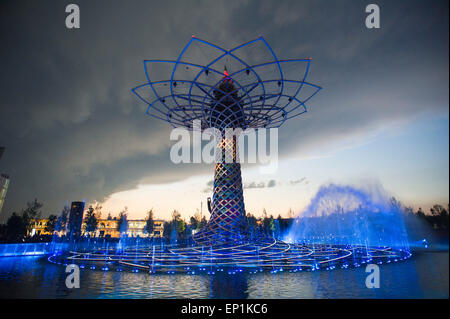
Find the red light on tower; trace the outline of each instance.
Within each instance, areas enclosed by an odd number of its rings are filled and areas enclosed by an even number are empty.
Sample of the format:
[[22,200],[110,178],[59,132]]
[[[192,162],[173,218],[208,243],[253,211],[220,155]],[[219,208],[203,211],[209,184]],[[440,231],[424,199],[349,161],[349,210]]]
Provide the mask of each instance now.
[[226,68],[226,67],[225,65],[224,72],[224,81],[227,81],[231,83],[233,82],[231,78],[228,76],[230,76]]

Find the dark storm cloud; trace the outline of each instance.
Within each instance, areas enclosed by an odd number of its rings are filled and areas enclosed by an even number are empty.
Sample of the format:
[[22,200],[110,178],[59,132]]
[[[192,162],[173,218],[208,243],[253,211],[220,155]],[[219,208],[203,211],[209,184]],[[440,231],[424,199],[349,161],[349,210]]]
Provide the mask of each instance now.
[[146,80],[141,60],[153,58],[175,59],[192,34],[229,48],[263,34],[280,58],[313,57],[308,80],[325,88],[310,103],[311,109],[304,117],[293,119],[279,130],[280,157],[300,156],[319,146],[355,142],[390,125],[405,122],[426,112],[447,114],[448,104],[448,3],[444,1],[377,1],[381,9],[381,30],[367,30],[364,25],[366,1],[168,1],[160,2],[138,1],[76,1],[81,10],[81,30],[67,30],[64,24],[66,3],[46,1],[3,1],[0,5],[1,62],[0,83],[0,145],[7,147],[0,164],[0,170],[11,175],[11,182],[2,216],[21,208],[27,200],[37,197],[45,202],[44,212],[53,213],[67,200],[102,200],[114,192],[135,187],[141,182],[160,183],[178,180],[200,173],[212,172],[209,165],[174,165],[169,160],[169,126],[145,115],[145,106],[128,91]]

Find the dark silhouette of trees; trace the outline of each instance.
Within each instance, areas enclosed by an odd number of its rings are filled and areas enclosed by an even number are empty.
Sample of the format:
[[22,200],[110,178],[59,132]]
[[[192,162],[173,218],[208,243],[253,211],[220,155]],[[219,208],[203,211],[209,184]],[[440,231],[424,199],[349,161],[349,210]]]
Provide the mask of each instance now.
[[59,217],[57,219],[55,230],[58,232],[65,233],[67,227],[68,217],[70,212],[70,208],[68,206],[64,206]]
[[185,236],[186,225],[185,221],[181,218],[181,214],[176,210],[174,210],[172,214],[172,222],[173,226],[176,230],[177,236],[179,239],[183,239],[187,236]]
[[206,226],[207,222],[207,220],[205,216],[203,216],[200,222],[200,224],[198,228],[199,229],[200,229]]
[[266,235],[271,236],[272,236],[274,231],[275,231],[275,224],[274,219],[272,215],[271,214],[268,218],[266,213],[265,216],[262,221],[263,231]]
[[257,221],[256,217],[249,213],[248,212],[247,217],[248,225],[250,229],[256,229],[257,227]]
[[96,231],[98,227],[98,220],[100,217],[98,211],[96,214],[96,212],[92,206],[89,206],[88,210],[86,212],[85,219],[84,219],[86,226],[85,232],[86,231],[91,237],[92,235],[92,233]]
[[53,235],[54,232],[56,228],[57,220],[58,217],[55,215],[49,215],[48,220],[45,227],[45,231],[48,232]]
[[448,236],[449,229],[448,224],[449,226],[449,207],[446,209],[441,205],[436,204],[431,207],[430,210],[431,215],[428,215],[422,216],[436,231],[441,232],[447,233]]
[[153,232],[154,228],[154,217],[153,208],[149,210],[148,215],[146,220],[146,224],[144,229],[145,233],[149,234],[150,236]]
[[35,200],[31,202],[27,202],[27,208],[26,208],[22,211],[22,215],[23,221],[27,230],[27,234],[31,233],[32,229],[37,218],[41,217],[41,213],[40,209],[42,208],[43,204],[41,203],[36,199]]
[[197,210],[194,215],[195,216],[191,216],[190,219],[189,228],[192,230],[198,231],[201,227],[202,223],[202,218],[200,213],[197,208]]
[[1,241],[6,239],[7,227],[7,225],[5,224],[0,224],[0,243]]
[[27,234],[27,226],[23,218],[23,216],[18,215],[14,212],[9,218],[7,221],[6,228],[7,228],[6,233],[7,240],[10,242],[23,242]]
[[169,240],[171,239],[172,227],[172,222],[170,221],[166,221],[165,223],[164,221],[163,236],[165,240]]
[[164,223],[164,230],[163,235],[165,239],[170,240],[175,240],[173,239],[182,240],[186,240],[188,236],[187,235],[187,231],[188,227],[186,227],[186,223],[181,217],[181,215],[179,211],[175,210],[172,213],[172,220]]
[[[449,231],[449,207],[437,204],[432,206],[428,212],[424,212],[420,207],[416,212],[410,207],[406,207],[394,198],[391,198],[391,206],[404,214],[408,232],[414,233],[413,225],[417,230],[414,237],[421,236],[425,237],[431,232],[447,239]],[[10,216],[5,224],[0,226],[0,242],[23,242],[51,240],[53,236],[37,235],[29,237],[37,219],[41,214],[42,204],[36,199],[27,203],[27,207],[19,214],[15,212]],[[249,213],[247,214],[248,230],[252,237],[261,236],[271,236],[280,237],[288,231],[294,222],[293,213],[291,208],[288,213],[289,218],[284,218],[279,214],[275,220],[273,214],[269,216],[264,208],[262,217],[256,217]],[[189,223],[185,222],[179,211],[174,210],[170,221],[164,222],[163,239],[175,239],[187,242],[191,240],[193,230],[198,231],[207,225],[207,217],[201,216],[198,211],[188,219]],[[53,233],[57,231],[59,236],[63,236],[66,230],[70,208],[65,206],[61,212],[60,216],[50,215],[45,228],[46,232]],[[85,214],[86,232],[91,234],[97,230],[98,221],[100,217],[100,205],[94,208],[90,206]],[[120,213],[118,218],[108,214],[108,220],[118,220],[117,230],[122,234],[128,231],[127,210],[126,206]],[[147,234],[152,234],[154,229],[154,213],[152,208],[148,213],[144,230]],[[420,219],[424,223],[417,223]],[[328,225],[334,229],[334,225]]]
[[128,211],[127,207],[125,207],[124,210],[119,213],[119,216],[117,226],[117,230],[121,233],[119,234],[125,233],[128,229],[127,211]]
[[199,226],[200,222],[201,221],[197,220],[194,216],[191,216],[190,219],[189,227],[193,230],[197,230]]

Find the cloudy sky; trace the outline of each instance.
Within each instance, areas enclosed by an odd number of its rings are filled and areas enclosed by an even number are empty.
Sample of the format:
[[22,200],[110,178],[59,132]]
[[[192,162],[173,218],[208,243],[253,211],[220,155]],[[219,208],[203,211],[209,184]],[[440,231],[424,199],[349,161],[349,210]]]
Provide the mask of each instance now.
[[[273,215],[286,214],[290,208],[298,213],[305,207],[320,185],[332,182],[346,184],[380,184],[390,193],[408,205],[428,207],[432,203],[448,204],[449,182],[448,1],[375,1],[381,8],[381,29],[365,28],[365,6],[373,1],[162,1],[19,1],[0,2],[1,71],[0,76],[0,146],[7,147],[0,163],[0,172],[11,175],[10,186],[0,220],[4,221],[11,212],[21,210],[29,200],[36,198],[44,202],[43,215],[58,213],[66,202],[77,200],[102,203],[105,216],[110,211],[114,216],[127,205],[131,218],[141,218],[149,208],[155,208],[157,217],[167,218],[173,209],[179,209],[184,216],[192,215],[202,202],[205,213],[206,198],[211,195],[212,164],[174,164],[168,159],[171,145],[169,125],[145,115],[146,105],[130,93],[130,89],[146,81],[142,59],[175,59],[193,35],[228,48],[263,35],[281,59],[313,57],[308,80],[324,89],[309,102],[308,113],[287,123],[279,130],[279,170],[274,174],[262,176],[256,166],[243,166],[244,192],[247,211],[259,215],[264,207]],[[77,2],[81,11],[81,28],[69,30],[65,25],[65,5]]]

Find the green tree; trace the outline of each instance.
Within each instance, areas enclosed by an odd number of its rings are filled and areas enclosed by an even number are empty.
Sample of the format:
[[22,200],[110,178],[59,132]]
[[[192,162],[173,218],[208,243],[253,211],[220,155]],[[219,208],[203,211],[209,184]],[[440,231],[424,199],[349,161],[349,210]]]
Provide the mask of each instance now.
[[273,233],[275,230],[275,222],[273,217],[271,214],[269,221],[269,225],[268,227],[270,234],[274,234]]
[[55,215],[51,215],[48,217],[48,221],[45,227],[45,231],[50,233],[53,234],[56,228],[57,222],[57,218],[59,218]]
[[207,222],[206,218],[204,215],[201,220],[199,225],[199,229],[201,229],[206,226]]
[[193,216],[191,216],[190,219],[190,223],[189,225],[191,229],[196,230],[199,226],[199,221]]
[[36,199],[35,200],[31,202],[27,202],[27,208],[25,208],[22,212],[22,217],[25,224],[27,230],[27,234],[30,234],[35,223],[36,219],[40,217],[41,213],[40,209],[42,208],[43,204],[41,203]]
[[403,206],[401,202],[396,199],[395,197],[391,197],[390,199],[390,203],[391,209],[392,211],[396,211],[401,212],[402,210],[402,206]]
[[186,228],[186,224],[184,220],[181,218],[181,214],[176,210],[174,210],[172,214],[172,225],[171,227],[175,228],[176,233],[178,238],[184,238]]
[[254,216],[250,213],[248,213],[247,216],[248,226],[249,224],[250,229],[254,231],[257,227],[257,220],[255,216]]
[[5,224],[0,224],[0,242],[6,240],[7,232],[7,225]]
[[263,208],[263,219],[266,219],[267,217],[267,212],[265,208]]
[[430,219],[431,224],[437,229],[448,232],[448,221],[449,217],[447,211],[442,205],[436,204],[430,208],[431,215],[429,219]]
[[274,219],[272,215],[271,214],[268,218],[266,213],[264,219],[263,217],[262,226],[265,234],[272,235],[275,229],[275,224]]
[[146,224],[144,230],[146,233],[150,235],[153,234],[154,226],[154,217],[153,208],[148,211],[148,215],[146,220]]
[[181,236],[183,235],[186,229],[186,224],[184,220],[183,219],[179,219],[181,220],[178,220],[177,225],[177,233]]
[[422,209],[420,206],[417,212],[418,217],[423,218],[425,218],[425,214]]
[[98,226],[98,214],[92,206],[89,206],[88,210],[86,211],[85,220],[86,227],[85,231],[91,236],[92,236],[92,233],[96,231]]
[[403,211],[405,215],[409,215],[412,216],[414,214],[413,209],[412,207],[408,206],[409,207],[404,207]]
[[190,217],[190,225],[189,225],[191,229],[196,230],[202,229],[201,228],[201,220],[202,218],[200,213],[198,209],[197,209],[194,215]]
[[119,213],[119,216],[117,225],[117,229],[121,234],[124,233],[128,230],[127,212],[128,210],[126,206],[124,209],[124,210]]
[[437,204],[433,205],[430,209],[431,215],[434,216],[440,216],[445,210],[445,209],[442,205]]
[[258,232],[258,226],[256,217],[250,213],[247,213],[246,218],[247,216],[247,221],[249,228],[249,230],[252,235],[256,235]]
[[23,216],[18,215],[14,212],[8,219],[7,221],[6,228],[6,234],[8,241],[16,242],[17,241],[23,241],[24,238],[27,234],[27,227],[25,222],[23,218]]
[[172,221],[177,221],[181,219],[181,215],[179,211],[175,210],[172,213]]
[[163,235],[163,236],[166,240],[170,239],[171,235],[172,227],[172,222],[164,222]]
[[62,210],[60,215],[57,220],[55,230],[59,232],[65,233],[67,225],[69,213],[70,213],[70,209],[68,206],[64,206],[63,210]]

